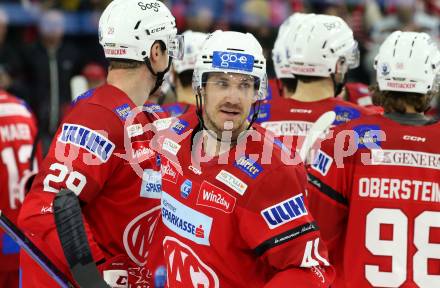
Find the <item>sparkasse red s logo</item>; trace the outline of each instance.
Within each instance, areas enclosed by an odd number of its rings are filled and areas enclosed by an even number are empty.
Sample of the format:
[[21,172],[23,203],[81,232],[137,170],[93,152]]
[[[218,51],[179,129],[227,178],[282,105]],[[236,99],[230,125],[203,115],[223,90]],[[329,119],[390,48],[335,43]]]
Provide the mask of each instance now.
[[219,279],[213,269],[206,265],[190,247],[173,237],[168,236],[164,239],[163,244],[166,263],[168,263],[167,268],[168,287],[188,287],[211,288],[219,288]]
[[139,215],[130,222],[126,227],[123,236],[123,241],[126,252],[130,259],[139,266],[142,266],[146,264],[148,254],[153,235],[159,219],[160,215],[160,206],[157,206]]

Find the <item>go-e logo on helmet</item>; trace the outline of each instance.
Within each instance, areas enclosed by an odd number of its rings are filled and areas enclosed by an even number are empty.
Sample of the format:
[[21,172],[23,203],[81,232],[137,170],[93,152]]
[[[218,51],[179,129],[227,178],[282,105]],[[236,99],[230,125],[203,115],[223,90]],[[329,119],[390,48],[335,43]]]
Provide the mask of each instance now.
[[187,245],[175,238],[174,237],[166,236],[163,242],[165,261],[168,263],[167,268],[168,287],[194,287],[215,288],[219,288],[219,278],[211,267],[207,266],[191,248]]
[[150,9],[148,10],[152,9],[156,12],[158,12],[159,11],[160,3],[153,3],[155,2],[151,3],[148,3],[138,2],[138,6],[143,10],[146,11],[144,10]]
[[215,68],[229,69],[234,70],[238,70],[252,72],[254,64],[254,56],[247,54],[230,52],[214,51],[213,54],[213,58],[212,67]]

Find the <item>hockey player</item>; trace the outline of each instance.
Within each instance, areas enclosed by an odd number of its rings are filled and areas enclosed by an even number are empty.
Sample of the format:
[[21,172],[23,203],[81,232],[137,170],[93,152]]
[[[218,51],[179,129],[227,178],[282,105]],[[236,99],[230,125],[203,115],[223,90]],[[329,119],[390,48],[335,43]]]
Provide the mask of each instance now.
[[335,98],[340,92],[345,82],[347,71],[357,66],[359,61],[359,54],[356,42],[353,38],[353,32],[343,20],[336,16],[308,14],[295,14],[289,21],[289,27],[279,36],[286,38],[285,43],[289,65],[289,69],[284,69],[284,74],[293,73],[297,82],[297,86],[285,85],[285,97],[274,97],[260,112],[259,121],[263,127],[286,139],[283,139],[284,143],[294,151],[299,149],[303,140],[311,126],[324,112],[331,111],[336,112],[336,119],[333,124],[338,125],[359,117],[367,111],[351,103]]
[[[184,115],[173,124],[167,134],[161,140],[161,149],[165,156],[162,163],[162,222],[160,226],[167,270],[168,287],[292,287],[328,287],[333,277],[333,271],[326,259],[326,251],[320,240],[319,231],[304,201],[306,180],[304,166],[284,165],[281,160],[281,149],[273,143],[273,136],[265,135],[266,130],[246,120],[252,104],[258,99],[263,98],[267,88],[265,71],[266,65],[261,46],[253,35],[236,32],[224,32],[219,30],[209,35],[196,62],[193,87],[198,99],[198,111],[199,121],[191,121],[189,115]],[[273,149],[273,153],[260,157],[264,147]]]
[[173,85],[175,89],[175,93],[177,98],[175,103],[172,103],[163,105],[163,109],[171,115],[169,116],[179,116],[185,113],[195,113],[196,99],[192,89],[192,79],[196,58],[201,49],[202,45],[208,35],[201,32],[196,32],[188,30],[181,34],[184,36],[185,42],[184,55],[182,60],[177,60],[173,62],[172,71],[169,73],[172,73]]
[[[281,24],[279,28],[277,38],[276,38],[272,52],[272,57],[276,78],[269,80],[269,88],[272,93],[272,98],[284,97],[284,95],[288,95],[294,93],[297,83],[294,75],[290,72],[289,61],[288,63],[289,57],[287,42],[290,28],[306,18],[309,14],[294,13]],[[259,122],[258,118],[256,122]]]
[[[181,55],[181,38],[176,35],[175,19],[161,1],[115,0],[107,6],[99,21],[99,39],[109,63],[109,70],[106,84],[88,92],[79,97],[73,109],[59,128],[45,160],[30,192],[26,198],[19,219],[19,226],[26,234],[65,274],[70,275],[61,245],[57,235],[52,206],[53,199],[60,189],[67,188],[76,193],[80,200],[90,247],[95,261],[103,272],[104,278],[112,287],[151,287],[153,282],[153,272],[143,268],[150,244],[151,236],[159,216],[161,186],[159,161],[150,147],[151,131],[144,131],[153,120],[152,113],[137,113],[137,107],[143,105],[151,94],[158,88],[164,74],[171,64],[171,58]],[[21,257],[23,287],[58,287],[24,252]],[[128,266],[127,270],[118,268]]]
[[[440,71],[440,53],[433,40],[426,33],[404,32],[397,31],[391,34],[381,46],[375,61],[377,77],[377,91],[373,94],[374,102],[381,105],[385,111],[384,115],[365,116],[335,128],[333,140],[324,141],[310,170],[309,200],[311,212],[316,219],[330,250],[331,263],[336,265],[337,280],[332,287],[418,287],[428,288],[440,287],[440,210],[439,169],[440,149],[438,145],[440,124],[425,117],[423,113],[429,105],[431,97],[438,91]],[[347,139],[343,135],[352,136]]]
[[[36,142],[37,127],[35,117],[28,109],[26,104],[22,101],[0,89],[0,201],[0,209],[9,219],[15,223],[20,209],[25,196],[27,181],[38,171],[38,165],[41,160],[41,151]],[[19,248],[11,238],[0,229],[0,287],[18,287],[19,283]]]

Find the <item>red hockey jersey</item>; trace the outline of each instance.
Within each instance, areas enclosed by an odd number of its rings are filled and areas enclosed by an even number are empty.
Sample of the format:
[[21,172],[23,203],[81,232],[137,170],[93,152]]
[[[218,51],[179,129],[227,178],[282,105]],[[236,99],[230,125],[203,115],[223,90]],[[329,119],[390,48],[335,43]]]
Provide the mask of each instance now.
[[[41,151],[37,151],[32,169],[30,161],[33,146],[37,132],[37,127],[35,118],[24,102],[5,92],[0,90],[0,195],[0,209],[11,221],[15,223],[17,219],[19,211],[25,196],[25,185],[30,176],[34,174],[38,169],[38,163],[41,159]],[[11,238],[0,229],[0,270],[5,271],[18,270],[19,248]]]
[[[333,287],[401,287],[405,288],[420,287],[428,288],[440,287],[440,149],[438,145],[440,134],[440,123],[423,126],[402,125],[380,115],[367,116],[335,128],[333,140],[324,141],[309,171],[309,190],[310,209],[322,231],[322,235],[329,247],[331,263],[336,266],[337,278]],[[343,139],[346,134],[351,134],[352,142]]]
[[252,133],[252,139],[242,140],[227,153],[199,163],[197,155],[202,145],[197,136],[191,137],[195,123],[183,117],[172,125],[166,136],[161,136],[161,150],[167,158],[162,158],[162,223],[158,225],[163,238],[163,246],[167,270],[168,287],[176,288],[185,287],[227,288],[232,287],[328,287],[333,278],[333,269],[328,265],[326,248],[320,242],[319,230],[309,212],[304,198],[306,181],[304,166],[288,166],[282,163],[280,155],[282,151],[273,141],[273,135],[258,127]]
[[258,118],[256,122],[265,128],[271,131],[277,136],[281,137],[285,146],[289,147],[292,151],[299,150],[307,133],[315,121],[324,113],[328,111],[333,111],[337,114],[333,125],[339,125],[360,117],[361,115],[372,114],[361,107],[337,98],[328,98],[323,100],[311,102],[303,102],[292,99],[288,99],[280,97],[274,97],[271,100],[261,104]]
[[[79,97],[74,108],[64,120],[57,133],[30,193],[25,200],[19,220],[20,227],[41,250],[68,275],[68,270],[54,224],[52,202],[57,192],[62,188],[66,187],[76,193],[83,204],[83,212],[91,248],[95,261],[106,259],[122,254],[128,255],[137,266],[145,266],[152,235],[159,216],[161,187],[160,163],[156,154],[151,148],[153,114],[157,115],[162,112],[160,106],[153,104],[145,104],[146,113],[139,111],[125,93],[111,85],[104,85]],[[56,287],[43,272],[36,273],[35,265],[25,264],[23,271],[23,287]],[[152,272],[141,268],[133,272],[138,274],[138,283],[131,283],[132,287],[144,287],[152,284]]]

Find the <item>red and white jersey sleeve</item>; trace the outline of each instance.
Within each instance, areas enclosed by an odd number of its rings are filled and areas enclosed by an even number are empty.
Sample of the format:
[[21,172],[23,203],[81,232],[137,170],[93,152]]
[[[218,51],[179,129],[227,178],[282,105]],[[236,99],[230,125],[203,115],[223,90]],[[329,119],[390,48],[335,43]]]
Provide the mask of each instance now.
[[143,267],[150,244],[151,234],[159,216],[160,194],[160,163],[156,154],[150,147],[154,122],[147,116],[159,109],[149,104],[145,104],[146,112],[137,109],[125,93],[110,85],[105,85],[81,96],[73,109],[61,124],[29,194],[25,200],[18,224],[35,244],[64,271],[69,274],[55,228],[52,206],[53,199],[60,189],[67,188],[77,194],[82,204],[82,210],[90,247],[95,261],[111,258],[121,254],[128,255],[132,262]]
[[[440,222],[439,165],[440,155],[437,143],[439,123],[422,126],[402,125],[380,115],[362,117],[336,129],[334,139],[343,133],[352,135],[351,141],[347,139],[337,146],[333,140],[324,141],[309,169],[309,199],[311,211],[322,231],[322,235],[328,246],[331,264],[335,264],[337,275],[334,287],[438,287],[440,283]],[[352,152],[347,153],[349,145]]]
[[[240,234],[246,242],[248,246],[257,255],[270,267],[279,273],[283,271],[289,271],[290,275],[284,279],[278,279],[273,283],[267,285],[267,287],[283,287],[295,281],[295,287],[328,287],[332,280],[332,270],[329,266],[327,251],[320,238],[319,229],[308,209],[305,196],[306,177],[302,166],[288,166],[282,165],[272,170],[250,188],[252,193],[245,202],[244,207],[237,207],[237,215]],[[309,273],[308,277],[303,275]],[[317,270],[312,271],[312,267]]]
[[[30,160],[37,131],[36,121],[34,116],[24,102],[5,92],[0,90],[0,209],[11,221],[15,223],[20,209],[25,196],[25,185],[30,176],[34,174],[38,169],[39,162],[41,161],[41,151],[39,146],[34,147],[37,149],[35,156],[33,165],[31,165]],[[18,247],[13,240],[2,231],[0,231],[0,270],[18,270]]]

